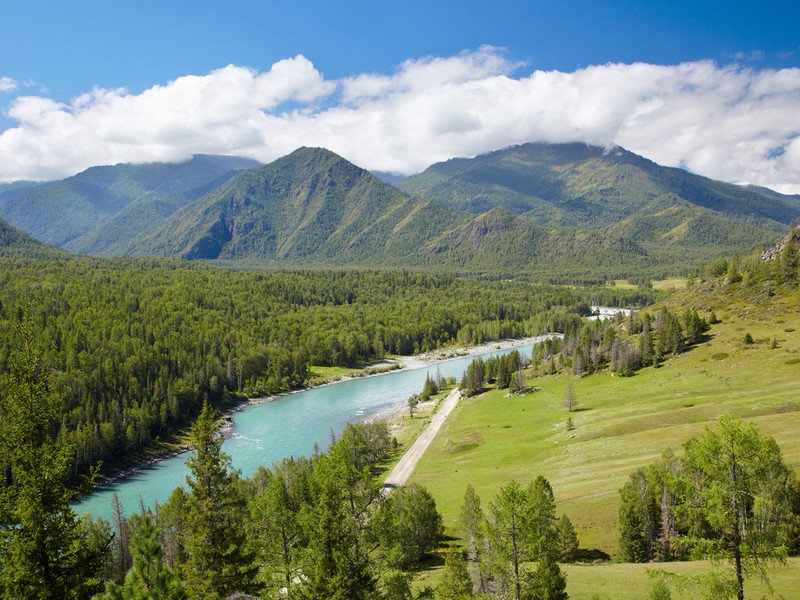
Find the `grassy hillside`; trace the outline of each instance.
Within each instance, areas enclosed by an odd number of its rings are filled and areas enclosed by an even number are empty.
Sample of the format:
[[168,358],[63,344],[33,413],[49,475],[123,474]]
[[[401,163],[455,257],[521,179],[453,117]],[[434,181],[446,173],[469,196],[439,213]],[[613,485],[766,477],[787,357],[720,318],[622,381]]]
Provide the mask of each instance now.
[[[423,459],[412,479],[426,486],[433,492],[450,534],[460,536],[458,516],[466,484],[471,482],[486,506],[504,484],[513,478],[526,483],[541,473],[552,483],[559,509],[568,515],[575,525],[583,548],[601,550],[616,555],[618,491],[635,468],[654,462],[668,446],[680,454],[682,444],[727,412],[755,422],[762,434],[776,438],[787,463],[800,471],[800,420],[800,301],[796,291],[767,296],[761,289],[707,282],[672,297],[670,302],[679,307],[693,307],[706,314],[713,309],[722,322],[712,326],[709,341],[664,363],[659,369],[647,368],[630,378],[611,377],[607,372],[580,379],[566,375],[542,377],[530,382],[538,390],[525,396],[508,396],[496,390],[462,402]],[[563,405],[566,388],[571,382],[578,399],[578,410],[570,414]],[[581,579],[584,567],[572,567],[575,581]],[[568,433],[564,424],[571,415],[576,429]],[[748,332],[756,341],[748,346],[743,341]]]

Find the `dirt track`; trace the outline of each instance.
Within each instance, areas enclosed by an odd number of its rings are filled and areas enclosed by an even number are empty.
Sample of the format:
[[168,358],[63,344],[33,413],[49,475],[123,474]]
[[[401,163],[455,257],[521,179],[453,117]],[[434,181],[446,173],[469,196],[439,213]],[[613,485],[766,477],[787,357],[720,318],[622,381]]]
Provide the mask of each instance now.
[[435,437],[448,416],[456,406],[461,396],[460,388],[455,388],[446,398],[428,426],[417,439],[386,478],[384,487],[390,489],[405,484],[430,444]]

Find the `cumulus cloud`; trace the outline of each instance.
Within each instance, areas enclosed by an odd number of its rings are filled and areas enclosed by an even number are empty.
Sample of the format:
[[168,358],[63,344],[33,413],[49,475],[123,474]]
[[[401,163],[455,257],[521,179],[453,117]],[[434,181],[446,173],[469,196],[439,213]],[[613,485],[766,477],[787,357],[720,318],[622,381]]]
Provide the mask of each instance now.
[[10,92],[16,90],[18,87],[18,83],[13,79],[5,76],[0,78],[0,92]]
[[761,70],[701,61],[670,66],[646,64],[611,64],[592,66],[572,72],[544,71],[523,72],[523,67],[507,60],[502,50],[487,47],[450,57],[431,57],[406,61],[390,74],[364,74],[340,80],[329,81],[302,55],[278,62],[264,73],[232,65],[201,76],[186,76],[134,95],[121,90],[95,89],[65,104],[38,95],[15,98],[6,113],[17,125],[0,133],[0,180],[60,178],[93,165],[121,162],[178,161],[197,153],[237,154],[268,162],[303,145],[324,146],[366,168],[407,174],[420,171],[432,163],[456,156],[469,156],[528,141],[562,142],[579,141],[603,146],[617,144],[665,165],[681,166],[713,178],[768,186],[785,192],[800,193],[800,69]]

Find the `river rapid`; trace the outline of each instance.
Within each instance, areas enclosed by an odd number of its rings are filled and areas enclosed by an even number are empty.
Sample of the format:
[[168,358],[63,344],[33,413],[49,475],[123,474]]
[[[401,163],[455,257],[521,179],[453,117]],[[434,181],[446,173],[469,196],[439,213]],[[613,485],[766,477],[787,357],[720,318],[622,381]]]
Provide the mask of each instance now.
[[[324,452],[333,437],[339,435],[347,423],[377,418],[402,411],[409,396],[421,391],[427,375],[436,376],[438,370],[442,377],[455,377],[460,380],[469,363],[478,355],[484,358],[517,350],[529,358],[533,344],[528,339],[526,343],[499,350],[489,346],[468,356],[446,360],[371,377],[359,378],[288,394],[267,401],[248,404],[233,413],[230,433],[222,448],[231,458],[232,466],[249,478],[260,465],[269,466],[289,456],[311,456],[316,445]],[[175,488],[186,484],[187,467],[186,460],[191,455],[187,453],[162,460],[102,487],[73,507],[80,514],[89,514],[111,521],[111,495],[117,494],[126,513],[138,512],[142,506],[151,507],[166,500]]]

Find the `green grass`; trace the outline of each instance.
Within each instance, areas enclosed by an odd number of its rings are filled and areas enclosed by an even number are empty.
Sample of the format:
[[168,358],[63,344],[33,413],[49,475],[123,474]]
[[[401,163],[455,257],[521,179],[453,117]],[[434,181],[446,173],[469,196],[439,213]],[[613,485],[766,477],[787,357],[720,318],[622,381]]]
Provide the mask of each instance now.
[[[567,581],[567,590],[570,600],[649,600],[649,594],[658,577],[655,571],[664,571],[683,576],[699,576],[712,570],[714,565],[706,561],[638,564],[628,563],[612,563],[560,565]],[[774,599],[792,600],[797,597],[796,590],[800,589],[800,557],[789,558],[787,564],[778,566],[770,573],[770,583],[774,590]],[[770,597],[767,585],[756,577],[745,580],[745,599],[756,600]],[[443,567],[439,566],[420,573],[414,583],[417,588],[436,587],[441,579]],[[668,578],[673,600],[695,600],[701,597],[699,590],[689,586],[679,589],[677,583]]]
[[[726,307],[718,294],[693,292],[683,295],[676,302],[706,311],[714,309],[723,322],[711,328],[710,341],[666,362],[661,368],[646,368],[631,378],[621,378],[602,373],[580,379],[570,376],[543,377],[530,382],[541,390],[519,397],[496,391],[462,401],[420,463],[411,479],[426,486],[433,493],[444,519],[447,534],[459,538],[458,516],[467,482],[473,485],[487,508],[501,486],[513,479],[526,483],[541,473],[552,483],[560,512],[567,513],[577,529],[582,548],[602,550],[614,556],[617,545],[618,491],[634,469],[656,460],[667,446],[680,453],[682,445],[727,412],[755,423],[762,434],[776,438],[787,464],[800,469],[800,393],[800,365],[795,360],[800,352],[800,318],[795,297],[773,298],[765,305],[745,296]],[[579,405],[571,414],[562,406],[567,384],[573,383]],[[757,343],[747,347],[741,342],[744,328],[752,334]],[[584,569],[575,566],[574,585],[579,586]],[[646,598],[647,585],[641,595],[609,595],[604,597]],[[576,430],[567,433],[565,423],[571,416]],[[636,566],[616,565],[620,573]],[[771,348],[770,341],[777,336],[778,348]]]
[[[655,280],[652,281],[652,285],[653,289],[666,291],[682,289],[686,287],[687,279],[685,278],[669,278],[671,279]],[[615,287],[621,289],[637,289],[639,285],[631,283],[625,279],[617,279],[613,281]]]
[[[568,565],[562,567],[567,577],[567,591],[571,600],[590,600],[594,598],[605,600],[647,600],[656,579],[649,575],[648,571],[662,570],[690,576],[697,576],[709,571],[713,566],[707,562],[699,561],[695,562],[648,564],[620,564],[608,563],[593,565]],[[783,598],[787,600],[797,597],[796,592],[800,587],[800,558],[791,558],[786,565],[778,566],[769,579],[775,591],[775,598]],[[750,599],[757,599],[769,597],[767,586],[757,578],[745,580],[745,598]],[[680,591],[671,585],[672,600],[693,600],[700,597],[697,588],[686,588]]]

